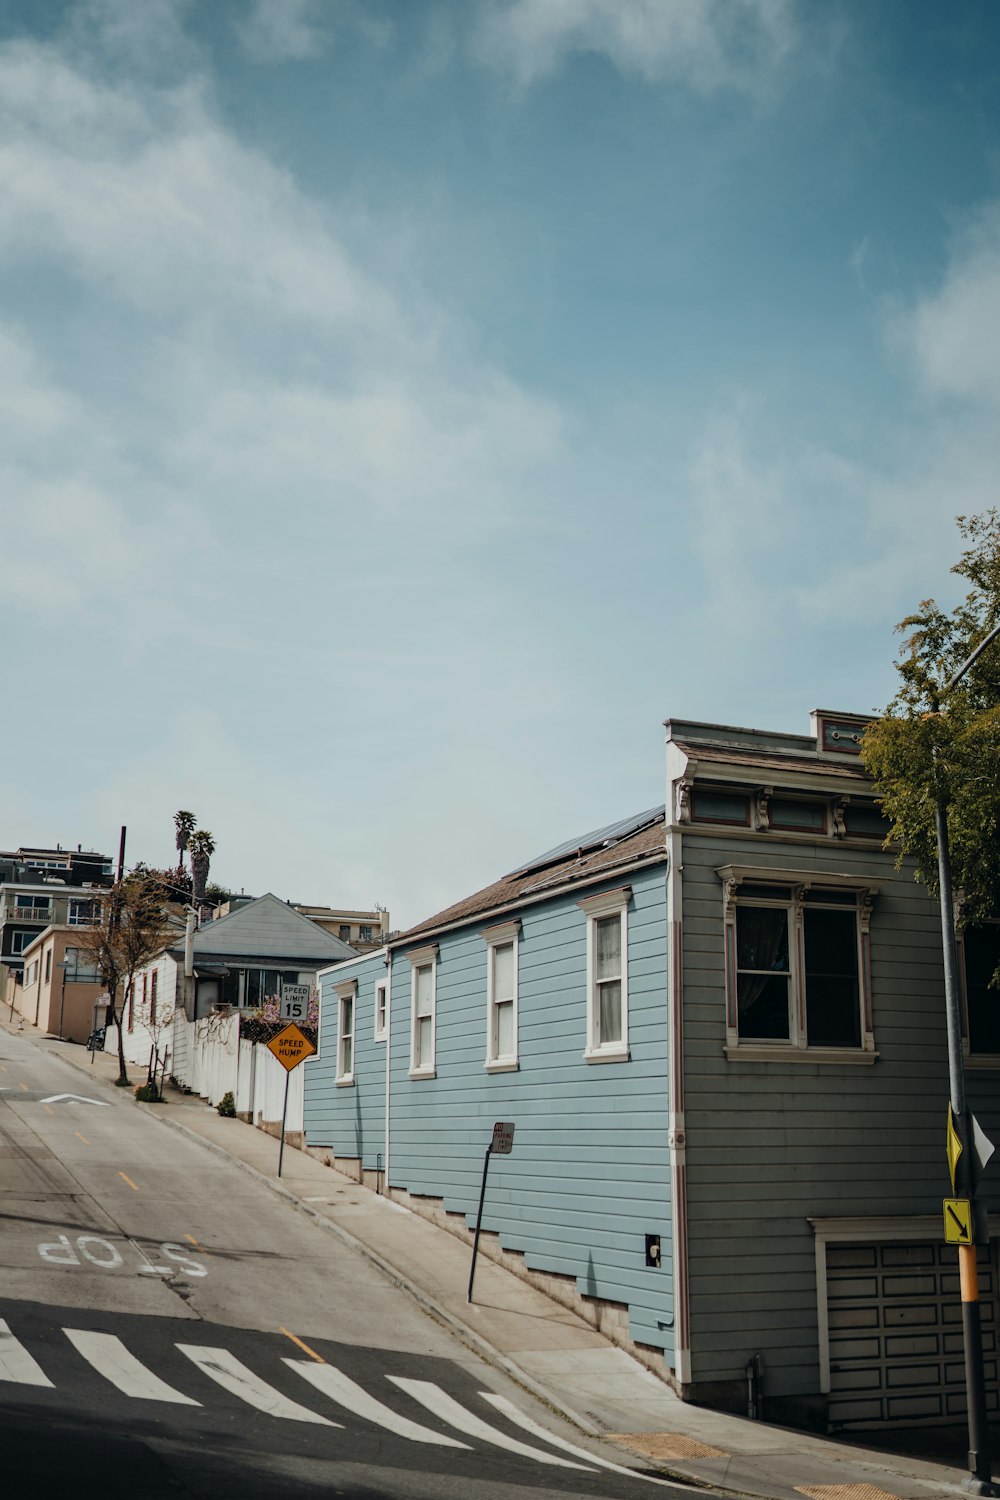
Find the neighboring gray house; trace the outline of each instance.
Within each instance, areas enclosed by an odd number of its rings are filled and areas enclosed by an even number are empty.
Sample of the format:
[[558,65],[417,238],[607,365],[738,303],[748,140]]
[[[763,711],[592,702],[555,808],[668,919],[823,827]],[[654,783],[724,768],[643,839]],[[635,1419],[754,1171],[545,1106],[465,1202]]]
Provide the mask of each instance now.
[[[254,1008],[266,997],[278,994],[283,983],[313,985],[318,971],[333,962],[356,956],[352,948],[271,893],[237,906],[224,916],[208,921],[194,933],[192,945],[193,973],[186,987],[184,981],[185,946],[183,929],[159,955],[136,972],[133,993],[124,1006],[125,1051],[129,1061],[146,1062],[158,1023],[176,1011],[190,1021],[201,1019],[223,1004],[238,1009]],[[184,1033],[178,1027],[171,1050],[183,1044]]]
[[[831,1428],[959,1420],[964,1409],[961,1319],[954,1248],[942,1244],[941,1199],[949,1190],[944,1144],[948,1083],[938,907],[883,842],[887,831],[857,753],[864,716],[816,712],[809,736],[668,721],[665,805],[554,850],[395,939],[379,952],[322,972],[321,1055],[305,1065],[307,1144],[369,1175],[382,1168],[391,1191],[465,1235],[475,1216],[483,1157],[495,1119],[516,1123],[514,1154],[493,1164],[484,1224],[510,1265],[583,1311],[662,1374],[687,1398],[737,1408],[745,1403],[747,1361],[762,1356],[768,1416]],[[988,926],[962,935],[969,1100],[986,1132],[1000,1142],[1000,1003],[988,983],[1000,955],[999,928]],[[983,1315],[991,1405],[997,1404],[995,1243],[983,1252]],[[992,1166],[982,1188],[988,1200],[998,1179]]]

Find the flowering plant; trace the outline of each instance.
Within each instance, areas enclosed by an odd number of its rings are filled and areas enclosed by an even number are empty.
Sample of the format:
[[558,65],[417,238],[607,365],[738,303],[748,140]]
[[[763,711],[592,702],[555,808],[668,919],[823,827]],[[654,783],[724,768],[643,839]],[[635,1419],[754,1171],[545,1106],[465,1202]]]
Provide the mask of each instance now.
[[[280,1015],[281,997],[277,995],[266,995],[256,1008],[242,1012],[240,1016],[240,1034],[242,1038],[256,1042],[268,1042],[288,1024]],[[319,1020],[319,989],[312,989],[306,1019],[296,1023],[314,1045],[317,1039]]]

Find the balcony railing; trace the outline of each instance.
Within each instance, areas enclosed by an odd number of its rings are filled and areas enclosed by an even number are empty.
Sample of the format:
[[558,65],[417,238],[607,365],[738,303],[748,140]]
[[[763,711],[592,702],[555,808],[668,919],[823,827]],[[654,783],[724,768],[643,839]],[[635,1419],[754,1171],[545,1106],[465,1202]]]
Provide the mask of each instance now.
[[14,921],[38,923],[42,925],[52,922],[53,910],[51,902],[43,906],[18,906],[14,901],[8,901],[3,908],[4,919],[8,921]]

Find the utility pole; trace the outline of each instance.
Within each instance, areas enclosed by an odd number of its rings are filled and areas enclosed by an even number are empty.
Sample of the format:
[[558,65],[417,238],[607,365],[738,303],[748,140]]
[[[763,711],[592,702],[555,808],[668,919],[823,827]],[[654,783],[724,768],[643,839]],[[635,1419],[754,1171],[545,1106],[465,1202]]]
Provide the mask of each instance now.
[[[977,1213],[974,1161],[975,1147],[971,1118],[966,1101],[957,954],[946,795],[935,746],[935,790],[940,908],[941,916],[950,1094],[951,1123],[962,1148],[958,1159],[963,1190],[971,1206],[972,1243],[958,1243],[968,1417],[970,1493],[986,1496],[1000,1496],[991,1479],[991,1460],[984,1371],[976,1244],[981,1240],[980,1217],[985,1221],[985,1206]],[[985,648],[1000,634],[998,623],[952,676],[942,691],[944,696],[954,689]]]

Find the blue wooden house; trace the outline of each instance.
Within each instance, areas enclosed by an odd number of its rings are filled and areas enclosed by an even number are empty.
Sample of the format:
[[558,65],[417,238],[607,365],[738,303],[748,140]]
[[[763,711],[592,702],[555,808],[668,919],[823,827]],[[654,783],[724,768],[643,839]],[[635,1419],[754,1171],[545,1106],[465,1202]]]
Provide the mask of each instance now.
[[[864,717],[816,712],[808,736],[668,721],[664,804],[553,849],[366,955],[322,972],[321,1054],[305,1066],[308,1147],[466,1236],[474,1222],[485,1150],[497,1119],[516,1123],[514,1153],[493,1163],[484,1219],[489,1252],[581,1312],[673,1384],[685,1398],[738,1408],[745,1404],[748,1363],[760,1369],[770,1417],[832,1428],[956,1420],[965,1408],[955,1252],[941,1242],[941,1197],[949,1190],[943,1143],[948,1088],[938,907],[885,843],[886,827],[857,754]],[[987,1133],[1000,1141],[1000,1000],[988,985],[1000,955],[999,928],[988,926],[962,934],[969,1100]],[[991,1403],[997,1400],[995,1244],[982,1250],[983,1310]]]

